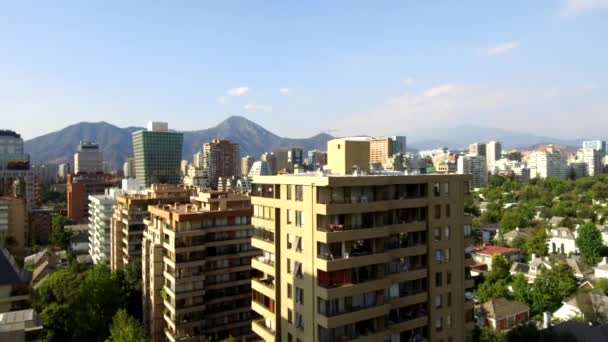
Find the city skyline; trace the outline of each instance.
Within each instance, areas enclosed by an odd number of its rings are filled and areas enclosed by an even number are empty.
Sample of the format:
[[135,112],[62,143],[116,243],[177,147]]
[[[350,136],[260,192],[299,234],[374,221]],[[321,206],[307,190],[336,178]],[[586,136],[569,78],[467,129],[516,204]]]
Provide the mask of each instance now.
[[[607,1],[554,1],[487,6],[385,3],[381,6],[360,3],[275,6],[245,4],[230,8],[212,4],[176,7],[144,6],[95,8],[88,6],[45,5],[29,8],[20,4],[7,5],[0,18],[0,51],[3,55],[0,110],[6,114],[6,125],[29,139],[80,121],[107,121],[121,127],[138,125],[150,119],[168,121],[178,130],[209,127],[232,115],[244,116],[283,136],[304,137],[328,130],[334,135],[342,136],[365,133],[371,135],[409,134],[431,128],[466,124],[491,127],[555,137],[602,137],[600,128],[608,122],[604,114],[608,105],[602,94],[608,75],[601,66],[608,48],[598,43],[606,29]],[[571,125],[572,117],[594,118],[594,125]]]

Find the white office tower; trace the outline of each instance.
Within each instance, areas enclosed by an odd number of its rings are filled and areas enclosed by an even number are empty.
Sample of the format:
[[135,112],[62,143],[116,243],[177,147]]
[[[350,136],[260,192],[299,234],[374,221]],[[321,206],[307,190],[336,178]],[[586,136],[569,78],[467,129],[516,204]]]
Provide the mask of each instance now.
[[210,182],[207,169],[197,167],[193,165],[189,165],[186,174],[183,179],[183,184],[190,187],[195,187],[202,191],[202,190],[210,188]]
[[467,174],[471,175],[470,183],[470,188],[476,188],[484,186],[488,180],[488,176],[486,160],[484,156],[472,154],[467,154],[458,158],[457,165],[457,174]]
[[63,180],[67,178],[67,175],[71,173],[70,163],[63,163],[61,164],[60,164],[58,169],[58,173],[57,175],[59,179]]
[[500,142],[496,141],[491,141],[486,144],[486,159],[487,169],[490,174],[495,174],[494,165],[496,161],[502,158],[502,146]]
[[574,179],[577,179],[588,176],[588,167],[587,163],[580,161],[574,160],[569,162],[570,174],[571,175],[572,175]]
[[601,175],[603,170],[602,159],[602,152],[593,148],[583,148],[577,152],[577,160],[587,164],[587,171],[589,176],[596,176]]
[[168,132],[168,123],[166,122],[156,122],[150,121],[152,122],[148,122],[147,126],[147,130],[149,131],[160,132]]
[[568,175],[569,168],[568,168],[566,156],[564,155],[558,150],[550,146],[548,146],[533,152],[528,155],[527,164],[530,170],[530,178],[540,177],[538,178],[556,177],[565,179]]
[[85,173],[96,173],[103,172],[104,170],[103,158],[102,153],[98,144],[94,142],[85,140],[81,140],[77,152],[74,156],[74,174]]
[[95,265],[101,262],[110,262],[111,242],[111,220],[113,213],[113,207],[116,203],[116,196],[123,191],[116,188],[107,189],[104,195],[89,195],[89,252]]
[[198,152],[193,155],[193,166],[197,167],[198,168],[203,168],[204,166],[204,155],[202,151]]
[[249,178],[256,176],[272,175],[272,170],[269,163],[265,161],[255,161],[252,165],[248,175]]

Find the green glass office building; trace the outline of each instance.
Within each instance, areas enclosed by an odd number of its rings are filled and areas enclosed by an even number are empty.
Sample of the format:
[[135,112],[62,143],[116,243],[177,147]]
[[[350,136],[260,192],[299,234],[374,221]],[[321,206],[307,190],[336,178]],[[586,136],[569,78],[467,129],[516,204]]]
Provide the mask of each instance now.
[[163,183],[178,184],[181,180],[180,166],[182,153],[183,138],[183,134],[178,132],[170,132],[166,123],[153,122],[148,124],[148,129],[139,131],[133,133],[133,145],[135,164],[136,177],[142,185],[147,187],[153,184]]

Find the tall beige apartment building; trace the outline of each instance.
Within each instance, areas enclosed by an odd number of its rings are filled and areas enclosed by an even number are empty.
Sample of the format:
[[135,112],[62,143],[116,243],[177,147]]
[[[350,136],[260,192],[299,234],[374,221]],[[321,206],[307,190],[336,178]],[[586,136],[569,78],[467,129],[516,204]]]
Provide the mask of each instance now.
[[225,140],[214,140],[203,145],[203,163],[208,172],[209,177],[212,188],[217,189],[219,178],[227,178],[241,175],[241,167],[240,148],[238,144]]
[[170,184],[155,184],[144,193],[124,193],[116,197],[116,204],[113,209],[113,214],[111,222],[111,253],[110,266],[114,271],[127,265],[130,260],[141,258],[142,252],[142,239],[145,226],[144,219],[148,217],[148,205],[167,204],[189,202],[190,196],[190,191],[182,187]]
[[388,163],[393,154],[393,142],[392,138],[372,138],[369,142],[369,149],[370,163],[375,164],[383,164]]
[[240,341],[243,337],[251,339],[251,278],[252,272],[251,259],[262,253],[251,246],[251,236],[253,232],[250,222],[252,211],[249,197],[233,193],[213,191],[201,193],[188,204],[170,204],[149,206],[150,219],[146,220],[146,229],[144,233],[142,262],[144,322],[152,341],[189,341],[198,342],[207,337],[214,341],[219,341],[231,336]]
[[314,341],[427,341],[458,342],[466,340],[467,331],[473,327],[473,302],[465,297],[466,290],[474,286],[465,267],[473,262],[464,252],[464,246],[470,242],[470,217],[464,215],[464,204],[468,191],[468,175],[440,175],[408,176],[393,172],[371,172],[362,166],[369,165],[369,141],[337,139],[328,142],[328,165],[331,171],[291,175],[254,177],[252,191],[254,237],[251,244],[263,251],[263,255],[253,260],[251,265],[261,273],[252,280],[252,309],[262,317],[252,322],[252,329],[262,340],[295,342]]

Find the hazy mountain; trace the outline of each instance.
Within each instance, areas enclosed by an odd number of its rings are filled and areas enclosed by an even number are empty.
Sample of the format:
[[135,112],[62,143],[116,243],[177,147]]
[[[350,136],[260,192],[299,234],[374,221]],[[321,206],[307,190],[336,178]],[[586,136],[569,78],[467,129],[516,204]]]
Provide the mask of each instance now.
[[[470,125],[463,125],[454,127],[440,128],[430,131],[426,130],[418,135],[414,134],[408,143],[413,148],[421,150],[432,149],[442,147],[448,147],[452,149],[467,149],[469,144],[476,142],[501,141],[503,145],[503,149],[508,149],[517,148],[526,149],[541,145],[550,144],[557,144],[576,148],[581,147],[582,139],[563,139],[540,136],[532,134],[505,130],[497,128],[493,128]],[[418,139],[413,137],[419,137]]]
[[[73,162],[73,156],[81,139],[93,140],[101,145],[104,155],[104,159],[116,167],[120,167],[128,157],[132,156],[132,133],[143,128],[135,127],[120,128],[105,122],[92,123],[82,122],[68,127],[61,130],[32,139],[25,142],[25,148],[35,163],[48,162]],[[325,150],[327,141],[333,138],[327,134],[321,134],[305,139],[291,139],[278,136],[249,120],[238,116],[234,116],[227,119],[215,127],[202,130],[184,132],[183,159],[191,160],[193,154],[201,150],[203,144],[214,139],[226,139],[239,144],[242,156],[251,155],[257,158],[264,152],[287,147],[301,147],[305,150],[320,149]]]

